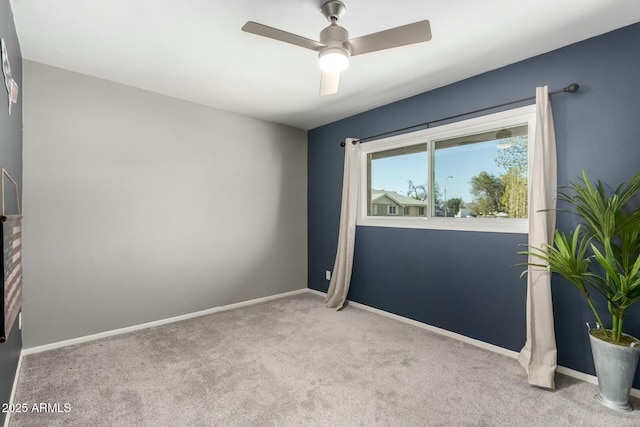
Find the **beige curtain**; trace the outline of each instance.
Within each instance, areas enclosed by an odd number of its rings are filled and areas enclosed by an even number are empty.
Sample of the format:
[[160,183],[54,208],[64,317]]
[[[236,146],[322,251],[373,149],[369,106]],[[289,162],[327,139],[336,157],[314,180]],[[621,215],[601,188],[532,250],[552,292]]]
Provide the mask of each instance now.
[[339,310],[344,306],[350,285],[354,253],[358,189],[360,165],[360,143],[353,139],[346,139],[345,144],[344,176],[343,181],[342,201],[337,252],[326,300],[327,307]]
[[[557,189],[557,167],[555,137],[548,86],[536,88],[536,123],[532,157],[529,212],[529,234],[528,245],[541,248],[544,244],[551,244],[555,227],[555,212]],[[551,273],[541,269],[529,268],[527,288],[527,310],[526,314],[527,340],[517,359],[527,372],[529,384],[552,389],[555,388],[555,373],[557,365],[557,353],[554,329],[551,289],[550,285]],[[539,262],[539,260],[529,257],[529,262]]]

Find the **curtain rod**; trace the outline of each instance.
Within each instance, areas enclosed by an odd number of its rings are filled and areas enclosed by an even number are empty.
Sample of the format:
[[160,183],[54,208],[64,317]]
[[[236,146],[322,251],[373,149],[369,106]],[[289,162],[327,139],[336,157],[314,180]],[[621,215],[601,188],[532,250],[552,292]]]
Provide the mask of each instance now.
[[[533,100],[537,97],[535,96],[525,98],[495,105],[472,111],[451,116],[401,128],[390,131],[353,140],[354,145],[358,142],[362,142],[375,139],[384,136],[394,133],[412,129],[418,127],[425,126],[429,128],[431,124],[449,120],[489,110]],[[562,89],[550,92],[549,95],[550,96],[562,93],[575,93],[579,91],[579,86],[577,83],[573,83]],[[344,147],[346,142],[342,141],[339,146]]]

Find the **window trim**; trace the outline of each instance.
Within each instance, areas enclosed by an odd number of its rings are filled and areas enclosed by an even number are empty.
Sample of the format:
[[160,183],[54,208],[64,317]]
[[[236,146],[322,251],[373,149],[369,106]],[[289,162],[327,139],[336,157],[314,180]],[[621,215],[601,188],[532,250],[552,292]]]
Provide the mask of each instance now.
[[[529,219],[499,218],[450,218],[426,216],[409,217],[405,216],[367,216],[367,181],[368,165],[367,156],[372,153],[423,143],[427,145],[427,180],[430,191],[432,187],[430,167],[434,141],[485,131],[492,129],[527,123],[528,127],[528,157],[529,171],[528,178],[531,183],[531,166],[533,158],[533,148],[536,117],[536,105],[527,106],[461,121],[423,130],[398,135],[361,144],[360,155],[361,169],[359,187],[358,211],[356,225],[366,226],[448,230],[528,234]],[[424,210],[429,214],[429,209]]]

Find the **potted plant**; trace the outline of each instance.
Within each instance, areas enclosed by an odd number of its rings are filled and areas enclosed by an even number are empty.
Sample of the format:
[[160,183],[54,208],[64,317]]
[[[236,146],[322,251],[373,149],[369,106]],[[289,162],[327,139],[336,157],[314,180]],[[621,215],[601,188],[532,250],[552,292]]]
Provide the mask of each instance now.
[[[545,268],[562,276],[579,289],[594,314],[597,324],[596,329],[589,326],[589,335],[600,392],[595,398],[609,408],[620,410],[634,410],[629,403],[629,396],[640,352],[640,340],[622,333],[626,310],[633,304],[640,301],[640,209],[630,207],[634,203],[638,204],[638,200],[631,202],[640,189],[640,173],[608,195],[600,180],[594,185],[583,170],[583,179],[568,186],[569,192],[560,191],[558,200],[566,202],[574,207],[581,221],[568,235],[556,229],[554,234],[553,245],[545,245],[541,248],[529,247],[528,251],[520,253],[535,257],[541,262],[528,262],[528,266]],[[609,325],[605,324],[591,297],[592,290],[606,299],[611,321]]]

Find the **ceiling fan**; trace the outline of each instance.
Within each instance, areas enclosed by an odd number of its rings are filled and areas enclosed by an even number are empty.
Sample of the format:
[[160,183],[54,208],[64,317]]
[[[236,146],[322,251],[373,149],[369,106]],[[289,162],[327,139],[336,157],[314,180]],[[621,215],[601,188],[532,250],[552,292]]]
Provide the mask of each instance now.
[[346,11],[346,7],[340,0],[329,0],[323,2],[320,9],[322,13],[331,24],[320,32],[320,42],[251,21],[247,22],[241,29],[246,32],[281,41],[319,52],[319,64],[322,71],[320,93],[323,96],[337,93],[340,73],[348,67],[350,57],[363,54],[432,40],[429,20],[420,21],[352,39],[349,39],[348,30],[338,25],[338,21]]

